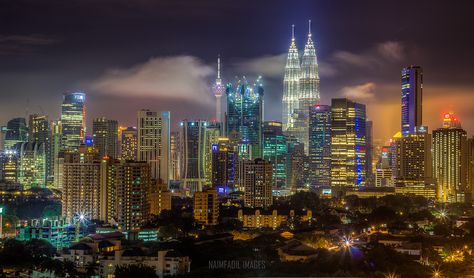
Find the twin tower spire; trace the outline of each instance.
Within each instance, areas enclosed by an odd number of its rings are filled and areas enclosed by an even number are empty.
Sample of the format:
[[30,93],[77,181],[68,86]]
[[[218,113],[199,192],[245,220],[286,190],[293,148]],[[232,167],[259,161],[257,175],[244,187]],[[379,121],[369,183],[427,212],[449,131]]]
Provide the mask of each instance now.
[[294,121],[291,116],[300,109],[304,112],[309,111],[309,106],[319,103],[320,96],[319,85],[320,81],[319,79],[318,66],[316,52],[312,38],[311,27],[311,21],[309,19],[307,40],[301,60],[299,54],[296,44],[295,33],[295,26],[292,24],[292,34],[290,46],[287,56],[283,86],[282,114],[283,130],[291,129],[294,125]]

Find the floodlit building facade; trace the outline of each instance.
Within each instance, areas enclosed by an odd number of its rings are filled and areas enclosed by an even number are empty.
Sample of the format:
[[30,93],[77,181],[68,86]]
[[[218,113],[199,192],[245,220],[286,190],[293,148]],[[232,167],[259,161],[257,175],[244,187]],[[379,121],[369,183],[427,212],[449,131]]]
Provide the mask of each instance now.
[[252,208],[267,208],[273,204],[272,190],[273,178],[273,173],[272,164],[268,161],[258,158],[254,160],[243,160],[239,161],[240,173],[242,176],[238,178],[242,181],[244,189],[244,206]]
[[138,161],[147,161],[151,167],[151,177],[156,180],[169,184],[170,156],[170,112],[163,112],[159,113],[148,110],[139,110],[137,119],[138,145],[137,157]]
[[86,107],[85,103],[86,99],[86,94],[82,92],[75,92],[64,94],[61,113],[62,133],[61,143],[62,145],[62,149],[72,151],[77,150],[80,145],[84,142],[86,129]]
[[331,127],[332,131],[331,152],[331,186],[366,186],[366,110],[365,105],[343,98],[339,99],[332,99],[331,108]]

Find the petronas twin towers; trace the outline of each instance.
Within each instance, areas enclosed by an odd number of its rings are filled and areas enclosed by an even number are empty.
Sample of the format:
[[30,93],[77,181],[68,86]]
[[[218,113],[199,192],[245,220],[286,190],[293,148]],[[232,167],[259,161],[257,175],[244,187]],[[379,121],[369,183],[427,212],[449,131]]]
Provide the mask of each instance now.
[[[308,115],[309,107],[319,103],[320,98],[318,66],[316,52],[312,38],[311,29],[311,21],[309,21],[309,29],[308,36],[301,61],[299,55],[298,50],[296,46],[294,32],[294,24],[292,27],[292,37],[290,47],[288,53],[283,83],[283,102],[282,114],[283,130],[290,132],[295,129],[306,128],[298,124],[297,114],[301,114]],[[307,133],[307,125],[306,130],[298,133]]]

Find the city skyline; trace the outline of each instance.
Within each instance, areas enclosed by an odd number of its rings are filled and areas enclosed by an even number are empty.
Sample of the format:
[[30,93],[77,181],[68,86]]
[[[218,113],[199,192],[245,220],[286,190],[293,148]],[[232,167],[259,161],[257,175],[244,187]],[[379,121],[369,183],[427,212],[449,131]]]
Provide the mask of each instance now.
[[[446,112],[456,112],[469,134],[474,132],[474,114],[468,105],[472,100],[472,66],[466,64],[472,54],[465,47],[467,38],[463,36],[463,23],[468,19],[459,7],[446,7],[445,12],[457,16],[457,22],[432,22],[439,12],[434,9],[416,19],[403,18],[403,24],[395,26],[393,20],[381,21],[381,27],[366,26],[364,22],[351,25],[357,19],[337,10],[341,3],[331,6],[320,3],[301,2],[297,7],[288,7],[281,1],[272,2],[266,22],[257,25],[253,20],[240,19],[226,27],[207,28],[225,17],[219,10],[228,11],[229,4],[216,5],[212,0],[204,4],[210,10],[198,9],[198,16],[209,15],[209,22],[190,25],[195,16],[189,15],[163,29],[158,21],[153,25],[153,13],[159,14],[161,5],[172,8],[173,4],[136,3],[131,14],[124,14],[125,4],[95,4],[91,2],[77,5],[97,8],[88,21],[69,26],[79,33],[73,37],[65,33],[63,28],[50,28],[51,22],[43,21],[34,26],[21,24],[16,4],[6,4],[1,18],[9,29],[9,34],[0,34],[0,53],[5,63],[0,67],[2,96],[0,122],[5,124],[11,118],[25,116],[26,112],[39,114],[43,111],[52,120],[59,118],[58,106],[64,93],[81,89],[87,93],[87,133],[91,135],[92,119],[99,116],[114,119],[127,126],[135,125],[135,111],[146,108],[156,111],[172,110],[172,129],[177,130],[179,121],[186,119],[213,119],[215,103],[212,86],[216,77],[216,57],[221,54],[222,74],[225,83],[234,82],[234,75],[249,74],[249,79],[262,74],[266,93],[265,106],[265,120],[281,120],[281,103],[283,70],[288,46],[291,36],[291,25],[295,24],[295,38],[301,54],[307,32],[307,19],[313,20],[312,33],[318,55],[321,85],[321,104],[329,104],[331,98],[347,97],[367,105],[368,118],[374,120],[374,138],[387,140],[400,129],[397,121],[381,122],[378,115],[399,120],[400,69],[413,64],[421,65],[424,70],[424,123],[431,131],[440,127],[439,122]],[[433,34],[420,34],[428,22],[451,40],[448,45],[436,44]],[[135,30],[141,30],[143,35],[133,34],[133,44],[129,42],[119,44],[120,38],[113,32],[101,39],[100,32],[123,30],[128,35]],[[246,41],[262,37],[261,42],[236,48],[233,43],[240,32]],[[99,23],[96,31],[88,30],[88,25],[98,23],[100,15],[118,24],[110,27]],[[77,11],[59,6],[54,10],[72,18],[81,16]],[[255,13],[265,10],[265,0],[256,6],[254,11],[237,8],[236,14]],[[119,23],[118,19],[135,18],[139,15],[143,17],[128,28]],[[393,18],[400,5],[392,5],[392,12],[378,12],[377,17]],[[167,80],[158,74],[164,67],[177,78]],[[181,87],[175,84],[183,75],[189,76]],[[357,10],[373,5],[376,10],[376,5],[367,0]],[[31,21],[39,20],[32,10],[27,12]],[[202,39],[208,39],[212,48],[198,42]],[[173,8],[170,16],[186,13]],[[115,18],[107,11],[106,7],[118,12]],[[54,4],[50,2],[37,8],[41,10]],[[339,24],[334,24],[334,17],[344,20]],[[149,36],[154,30],[157,36],[153,40]],[[226,40],[216,40],[220,33]],[[362,34],[358,28],[364,28],[368,31]],[[270,15],[285,15],[277,19]],[[65,20],[58,16],[54,17],[60,22]],[[110,105],[118,109],[103,109]],[[85,40],[99,47],[89,46]],[[183,40],[187,40],[191,43],[182,45]],[[349,8],[354,4],[345,3]]]

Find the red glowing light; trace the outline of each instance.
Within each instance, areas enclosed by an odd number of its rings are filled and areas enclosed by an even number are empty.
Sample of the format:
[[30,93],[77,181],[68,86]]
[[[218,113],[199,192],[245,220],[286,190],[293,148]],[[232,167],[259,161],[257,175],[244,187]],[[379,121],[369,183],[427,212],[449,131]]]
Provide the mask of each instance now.
[[448,113],[447,113],[443,116],[447,119],[449,119],[450,118],[450,114]]

